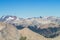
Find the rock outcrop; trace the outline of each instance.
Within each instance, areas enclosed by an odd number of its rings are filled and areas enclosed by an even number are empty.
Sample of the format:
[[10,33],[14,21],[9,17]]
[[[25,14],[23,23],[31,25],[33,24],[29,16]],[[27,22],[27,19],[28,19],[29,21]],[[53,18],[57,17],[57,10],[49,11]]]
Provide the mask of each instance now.
[[0,22],[0,40],[19,40],[20,36],[17,29],[12,25]]

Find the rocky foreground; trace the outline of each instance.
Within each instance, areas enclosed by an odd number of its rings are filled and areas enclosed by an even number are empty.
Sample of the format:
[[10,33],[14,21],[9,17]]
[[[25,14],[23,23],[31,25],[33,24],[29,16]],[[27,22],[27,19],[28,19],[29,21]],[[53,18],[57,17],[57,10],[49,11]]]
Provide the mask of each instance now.
[[16,28],[17,27],[15,27],[12,25],[0,22],[0,40],[19,40],[20,36]]

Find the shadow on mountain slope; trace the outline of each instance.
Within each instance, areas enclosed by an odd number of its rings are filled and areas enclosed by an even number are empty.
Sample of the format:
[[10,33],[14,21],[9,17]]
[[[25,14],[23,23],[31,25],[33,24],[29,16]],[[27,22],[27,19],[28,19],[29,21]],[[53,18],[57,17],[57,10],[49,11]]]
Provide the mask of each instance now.
[[57,27],[52,28],[52,27],[41,29],[42,28],[37,28],[36,24],[35,27],[31,26],[28,27],[29,29],[35,32],[40,34],[41,35],[42,35],[47,38],[53,38],[57,37],[60,33],[60,27],[57,28]]
[[19,30],[20,30],[24,28],[22,25],[20,25],[15,27]]
[[[47,38],[54,38],[58,36],[59,36],[60,32],[60,27],[55,27],[51,28],[53,27],[46,28],[40,29],[42,28],[37,28],[36,24],[35,26],[28,26],[29,29],[41,35],[42,35]],[[22,25],[20,25],[15,27],[19,30],[20,30],[24,28]]]

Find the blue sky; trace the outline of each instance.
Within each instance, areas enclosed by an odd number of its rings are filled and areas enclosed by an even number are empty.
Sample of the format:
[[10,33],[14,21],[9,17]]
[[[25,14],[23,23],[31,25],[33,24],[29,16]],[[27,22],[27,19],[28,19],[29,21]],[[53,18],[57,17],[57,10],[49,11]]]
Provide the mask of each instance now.
[[20,17],[26,18],[29,17],[33,17],[46,16],[56,16],[60,17],[60,0],[0,0],[0,17],[4,15],[14,15]]

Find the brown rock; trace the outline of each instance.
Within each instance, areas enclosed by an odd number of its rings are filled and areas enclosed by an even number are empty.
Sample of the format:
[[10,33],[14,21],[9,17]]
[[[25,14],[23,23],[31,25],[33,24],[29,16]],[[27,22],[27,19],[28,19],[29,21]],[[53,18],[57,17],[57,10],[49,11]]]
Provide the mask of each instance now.
[[20,36],[17,29],[12,25],[0,22],[0,40],[19,40]]

